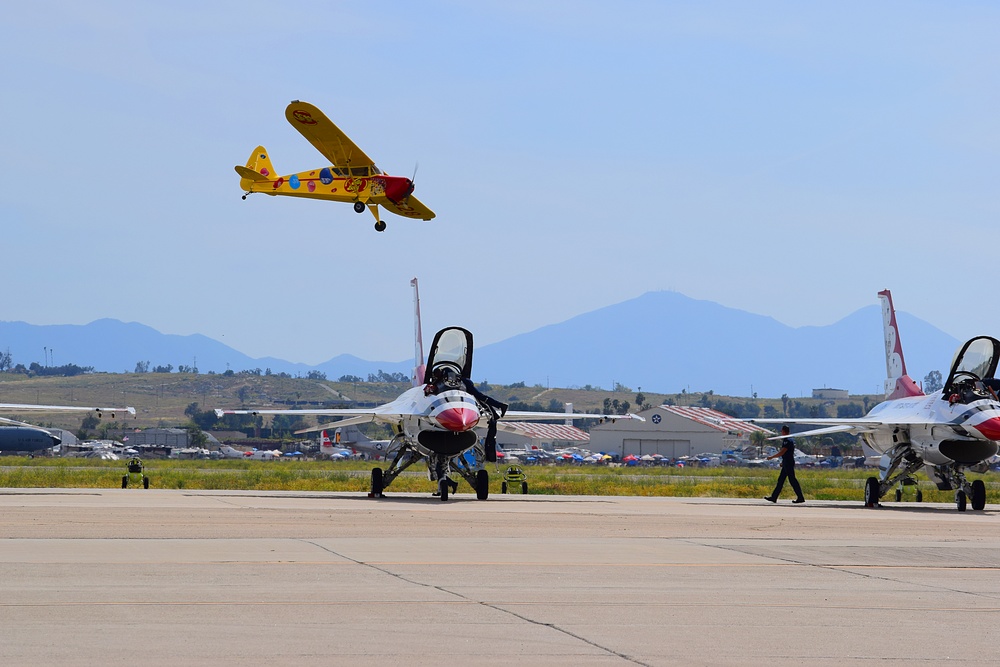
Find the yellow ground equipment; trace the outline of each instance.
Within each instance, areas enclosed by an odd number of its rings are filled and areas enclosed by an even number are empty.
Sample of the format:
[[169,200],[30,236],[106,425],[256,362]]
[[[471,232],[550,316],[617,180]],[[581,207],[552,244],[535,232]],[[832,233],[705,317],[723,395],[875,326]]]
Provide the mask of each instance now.
[[138,457],[134,457],[127,463],[127,472],[122,478],[122,489],[127,488],[130,482],[138,486],[141,480],[143,488],[149,489],[149,478],[144,473],[144,469],[142,461]]
[[504,494],[508,493],[508,488],[519,483],[522,494],[528,494],[528,485],[526,480],[526,476],[522,469],[518,466],[511,465],[507,467],[503,475],[503,480],[501,484],[501,493]]

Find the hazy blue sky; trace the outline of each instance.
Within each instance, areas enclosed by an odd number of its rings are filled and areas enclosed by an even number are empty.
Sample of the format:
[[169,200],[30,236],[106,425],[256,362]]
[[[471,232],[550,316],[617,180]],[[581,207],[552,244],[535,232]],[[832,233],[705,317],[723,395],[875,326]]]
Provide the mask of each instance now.
[[[426,335],[444,325],[466,325],[486,344],[650,291],[667,289],[778,319],[793,326],[829,324],[876,300],[876,291],[891,287],[897,306],[960,338],[1000,331],[994,258],[1000,235],[1000,7],[994,2],[521,2],[117,2],[16,3],[3,10],[1,136],[7,174],[0,186],[2,320],[81,324],[103,317],[142,322],[168,334],[204,333],[248,354],[316,364],[344,351],[371,359],[405,359],[412,353],[410,278],[420,278]],[[322,166],[326,162],[283,118],[292,98],[314,102],[389,173],[410,175],[418,161],[417,194],[439,217],[426,224],[386,214],[388,230],[380,235],[347,205],[256,195],[243,202],[234,168],[262,143],[282,174]]]

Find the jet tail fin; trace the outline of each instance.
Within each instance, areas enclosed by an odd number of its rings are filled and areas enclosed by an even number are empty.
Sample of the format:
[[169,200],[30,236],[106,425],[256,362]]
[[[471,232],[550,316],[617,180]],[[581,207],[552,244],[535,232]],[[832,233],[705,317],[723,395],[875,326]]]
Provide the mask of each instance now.
[[423,383],[426,370],[422,339],[419,300],[418,280],[415,276],[410,283],[414,290],[414,315],[415,337],[414,364],[413,374],[411,380],[413,387]]
[[241,187],[245,190],[250,191],[254,183],[273,181],[276,176],[276,172],[271,162],[266,149],[262,146],[258,146],[251,154],[247,162],[245,167],[237,166],[235,168],[236,172],[241,176]]
[[908,376],[903,355],[894,308],[889,290],[884,290],[878,293],[882,307],[887,376],[885,383],[886,400],[923,395],[922,391],[914,380]]

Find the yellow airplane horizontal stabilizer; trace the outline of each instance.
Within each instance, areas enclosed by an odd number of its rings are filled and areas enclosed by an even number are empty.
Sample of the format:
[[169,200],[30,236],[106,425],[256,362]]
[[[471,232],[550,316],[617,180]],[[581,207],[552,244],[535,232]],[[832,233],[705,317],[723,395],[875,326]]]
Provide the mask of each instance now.
[[233,168],[242,178],[246,178],[256,182],[265,182],[271,180],[269,177],[257,172],[252,169],[238,165]]

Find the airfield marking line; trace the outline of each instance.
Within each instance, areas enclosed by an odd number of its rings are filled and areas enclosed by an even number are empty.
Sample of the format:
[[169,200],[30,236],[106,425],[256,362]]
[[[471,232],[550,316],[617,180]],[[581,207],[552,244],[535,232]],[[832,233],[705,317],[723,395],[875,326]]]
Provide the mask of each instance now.
[[548,628],[606,653],[643,667],[653,667],[647,663],[642,662],[632,657],[574,633],[553,623],[545,623],[504,608],[497,603],[492,603],[482,600],[475,600],[453,590],[440,586],[417,581],[379,566],[376,564],[357,560],[316,543],[310,539],[303,541],[333,554],[392,577],[400,581],[424,588],[429,588],[500,613],[511,616],[528,623]]

